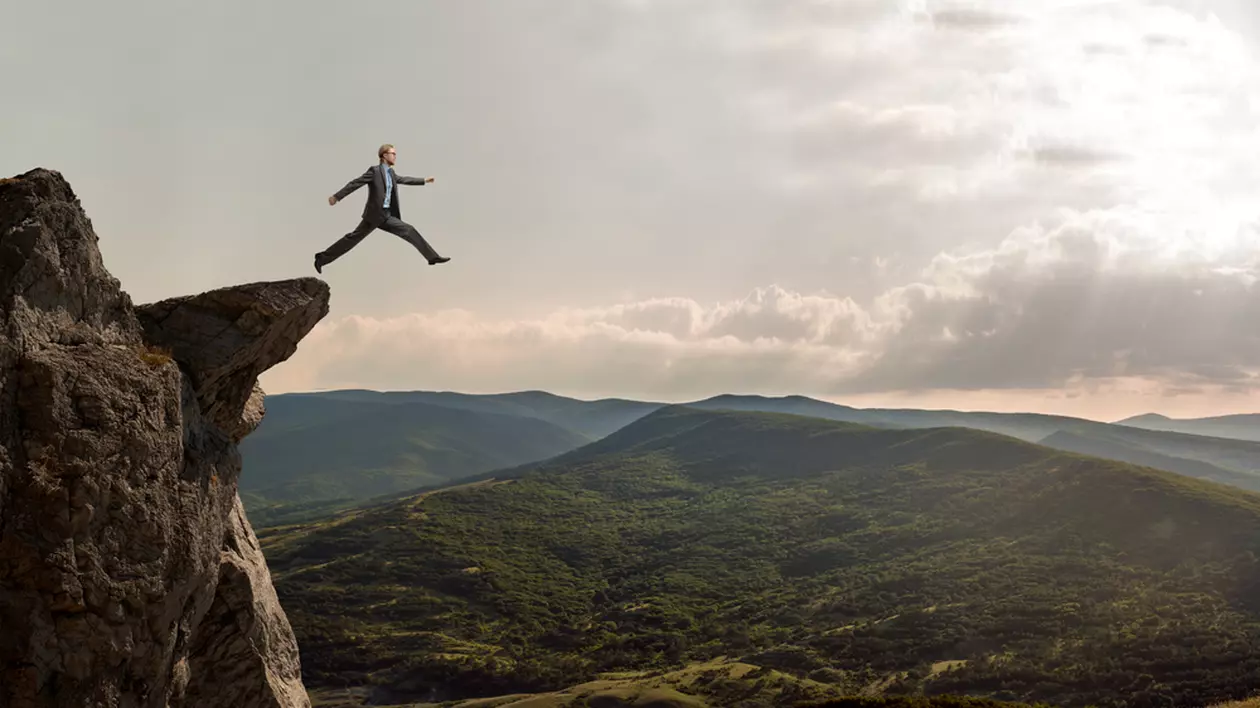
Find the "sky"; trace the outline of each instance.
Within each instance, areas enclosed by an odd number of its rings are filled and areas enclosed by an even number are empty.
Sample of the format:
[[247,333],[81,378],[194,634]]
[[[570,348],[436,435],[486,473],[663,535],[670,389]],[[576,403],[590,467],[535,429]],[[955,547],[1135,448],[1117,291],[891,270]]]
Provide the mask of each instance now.
[[1040,411],[1110,420],[1145,412],[1194,416],[1260,411],[1260,9],[1241,0],[759,0],[379,0],[371,8],[318,0],[106,3],[50,0],[10,7],[0,34],[0,61],[9,67],[0,116],[0,173],[7,176],[44,166],[67,177],[95,226],[106,265],[138,303],[252,281],[314,276],[313,255],[356,226],[367,189],[331,207],[326,198],[374,163],[380,143],[396,145],[399,174],[436,179],[431,185],[399,187],[401,212],[451,262],[432,268],[402,239],[379,230],[319,275],[331,285],[331,310],[290,359],[262,375],[268,393],[348,388],[453,390],[480,393],[540,389],[571,396],[686,401],[721,393],[798,394],[854,405]]

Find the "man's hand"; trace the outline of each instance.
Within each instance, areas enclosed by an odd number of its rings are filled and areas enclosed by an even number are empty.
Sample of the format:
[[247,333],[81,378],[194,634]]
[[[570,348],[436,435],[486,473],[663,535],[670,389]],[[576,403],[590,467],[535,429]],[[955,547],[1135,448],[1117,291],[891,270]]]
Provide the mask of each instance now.
[[335,196],[329,196],[328,201],[329,205],[334,205],[338,202]]
[[424,181],[427,183],[431,183],[435,181],[435,178],[433,177],[429,177]]

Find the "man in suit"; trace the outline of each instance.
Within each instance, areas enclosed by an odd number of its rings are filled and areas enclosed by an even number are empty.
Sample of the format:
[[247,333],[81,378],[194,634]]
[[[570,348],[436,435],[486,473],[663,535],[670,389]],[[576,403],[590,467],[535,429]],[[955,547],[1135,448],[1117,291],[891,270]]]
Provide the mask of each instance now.
[[334,205],[361,186],[368,185],[368,194],[361,220],[355,229],[338,240],[325,250],[315,254],[314,264],[317,272],[322,272],[322,267],[334,261],[359,243],[370,233],[377,228],[401,237],[415,246],[431,265],[448,262],[451,258],[440,256],[413,226],[401,220],[397,184],[422,186],[435,181],[433,177],[419,178],[396,175],[392,167],[396,161],[396,151],[393,145],[385,144],[378,149],[379,164],[369,168],[360,176],[349,182],[340,190],[328,199],[330,205]]

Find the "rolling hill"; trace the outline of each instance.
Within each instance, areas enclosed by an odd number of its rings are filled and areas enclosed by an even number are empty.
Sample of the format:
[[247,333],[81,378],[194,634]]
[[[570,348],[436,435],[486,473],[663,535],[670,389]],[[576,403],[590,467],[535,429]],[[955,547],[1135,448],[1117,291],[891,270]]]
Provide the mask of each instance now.
[[1260,443],[1245,440],[1148,429],[1045,414],[972,412],[944,410],[890,409],[858,409],[796,396],[778,398],[726,395],[687,404],[693,408],[781,412],[889,428],[914,429],[941,427],[963,427],[1006,435],[1070,452],[1080,451],[1085,444],[1096,454],[1132,464],[1149,465],[1180,473],[1195,469],[1193,475],[1253,490],[1260,490]]
[[418,403],[477,412],[537,418],[578,433],[591,439],[602,437],[659,408],[663,404],[620,399],[580,400],[540,391],[527,391],[496,394],[469,394],[453,392],[419,391],[382,392],[358,389],[311,393],[283,394],[267,397],[268,416],[273,404],[284,406],[284,414],[302,406],[344,402],[354,404],[383,404]]
[[[615,399],[584,401],[536,391],[483,395],[425,391],[386,392],[345,390],[269,396],[263,424],[241,445],[246,469],[242,489],[251,517],[260,525],[302,520],[339,510],[375,497],[469,477],[494,469],[542,459],[603,437],[662,408],[665,404]],[[1202,436],[1046,415],[900,409],[858,409],[800,396],[779,397],[723,395],[685,405],[698,409],[788,413],[891,429],[965,427],[999,433],[1069,451],[1078,451],[1218,481],[1248,489],[1260,489],[1260,442]]]
[[779,397],[755,395],[724,394],[706,399],[682,404],[687,407],[702,410],[726,410],[756,412],[781,413],[863,424],[874,427],[897,428],[906,426],[895,424],[879,411],[862,409],[821,401],[804,396],[794,395]]
[[1186,419],[1176,419],[1156,414],[1146,414],[1117,421],[1118,425],[1161,431],[1165,431],[1260,442],[1260,414],[1243,414]]
[[1227,484],[1252,491],[1260,492],[1260,474],[1251,472],[1239,472],[1197,460],[1172,456],[1144,447],[1140,443],[1117,436],[1103,434],[1095,431],[1078,433],[1059,431],[1042,440],[1041,444],[1060,450],[1147,466],[1180,474]]
[[[1082,706],[1199,705],[1244,697],[1260,683],[1260,495],[1160,471],[1060,451],[990,432],[954,428],[886,429],[791,415],[665,407],[600,440],[492,480],[401,499],[313,523],[259,531],[279,595],[301,643],[304,680],[312,687],[358,685],[394,702],[458,700],[509,694],[555,692],[619,671],[676,672],[724,658],[852,694],[969,694],[1003,700]],[[712,701],[701,685],[692,697]]]
[[244,471],[239,488],[249,513],[260,524],[279,521],[304,511],[303,503],[321,511],[337,509],[374,496],[450,481],[489,470],[543,459],[587,443],[589,438],[537,418],[471,411],[417,403],[382,404],[362,402],[267,400],[268,412],[258,430],[240,443]]

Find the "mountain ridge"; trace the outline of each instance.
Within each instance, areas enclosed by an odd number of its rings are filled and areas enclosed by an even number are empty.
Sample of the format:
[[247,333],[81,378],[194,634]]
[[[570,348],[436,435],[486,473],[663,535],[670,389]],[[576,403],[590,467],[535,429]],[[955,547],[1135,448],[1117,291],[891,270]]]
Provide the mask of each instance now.
[[[261,520],[272,523],[288,518],[285,505],[338,501],[341,508],[361,499],[407,489],[448,482],[493,469],[543,459],[589,442],[589,438],[539,418],[478,410],[450,408],[412,401],[385,404],[336,402],[326,411],[312,411],[309,403],[295,407],[312,419],[303,420],[286,410],[292,400],[271,408],[268,418],[279,423],[271,428],[265,418],[257,432],[241,444],[245,473],[241,488],[251,511]],[[316,407],[329,402],[315,401]]]
[[[521,391],[502,394],[471,394],[425,391],[376,392],[360,388],[327,392],[284,394],[269,398],[270,415],[243,450],[249,467],[256,470],[254,451],[274,443],[273,432],[320,423],[368,427],[364,421],[378,414],[376,406],[427,404],[449,410],[452,423],[469,412],[510,416],[547,422],[584,437],[567,439],[552,430],[555,444],[532,455],[510,455],[502,460],[504,468],[579,447],[585,440],[606,437],[656,411],[677,405],[707,410],[727,409],[781,412],[893,429],[957,427],[990,431],[1071,451],[1087,450],[1116,459],[1222,481],[1247,489],[1260,488],[1260,441],[1208,437],[1176,431],[1160,431],[1053,415],[905,409],[858,409],[798,395],[780,396],[724,394],[686,403],[660,403],[611,398],[583,401],[541,391]],[[377,425],[380,431],[394,430],[392,437],[369,431],[346,439],[338,453],[346,462],[340,474],[311,476],[280,450],[271,456],[293,481],[268,493],[257,485],[246,488],[246,501],[258,520],[278,523],[310,517],[322,510],[345,508],[371,496],[388,495],[408,485],[418,488],[478,476],[487,464],[473,470],[466,465],[445,466],[430,475],[428,463],[417,461],[404,471],[405,454],[383,474],[368,463],[383,446],[402,450],[424,436],[422,425],[411,431]],[[494,447],[494,442],[471,443],[473,436],[465,435],[465,443],[451,443],[465,455],[481,455]],[[290,447],[294,461],[309,456],[301,444]],[[373,475],[362,488],[352,483],[356,476]]]
[[[400,700],[413,700],[420,685],[440,701],[561,690],[603,671],[665,670],[722,656],[799,676],[825,676],[845,692],[954,693],[1073,706],[1119,700],[1111,685],[1133,686],[1123,701],[1216,701],[1242,697],[1252,687],[1239,677],[1260,667],[1260,615],[1260,495],[1163,471],[1069,453],[987,431],[953,428],[895,430],[779,413],[706,411],[671,405],[603,439],[498,479],[385,503],[338,520],[335,532],[316,523],[267,531],[263,540],[311,664],[303,664],[314,686],[340,679],[377,687]],[[363,597],[347,607],[331,589],[347,582],[363,585]],[[362,637],[362,657],[345,655],[342,636]],[[941,661],[957,668],[943,673],[929,670]],[[397,659],[404,644],[413,658]]]
[[1145,414],[1120,420],[1116,424],[1162,431],[1169,431],[1200,435],[1208,435],[1254,441],[1260,441],[1260,414],[1252,413],[1244,413],[1192,418],[1175,418],[1159,414]]

